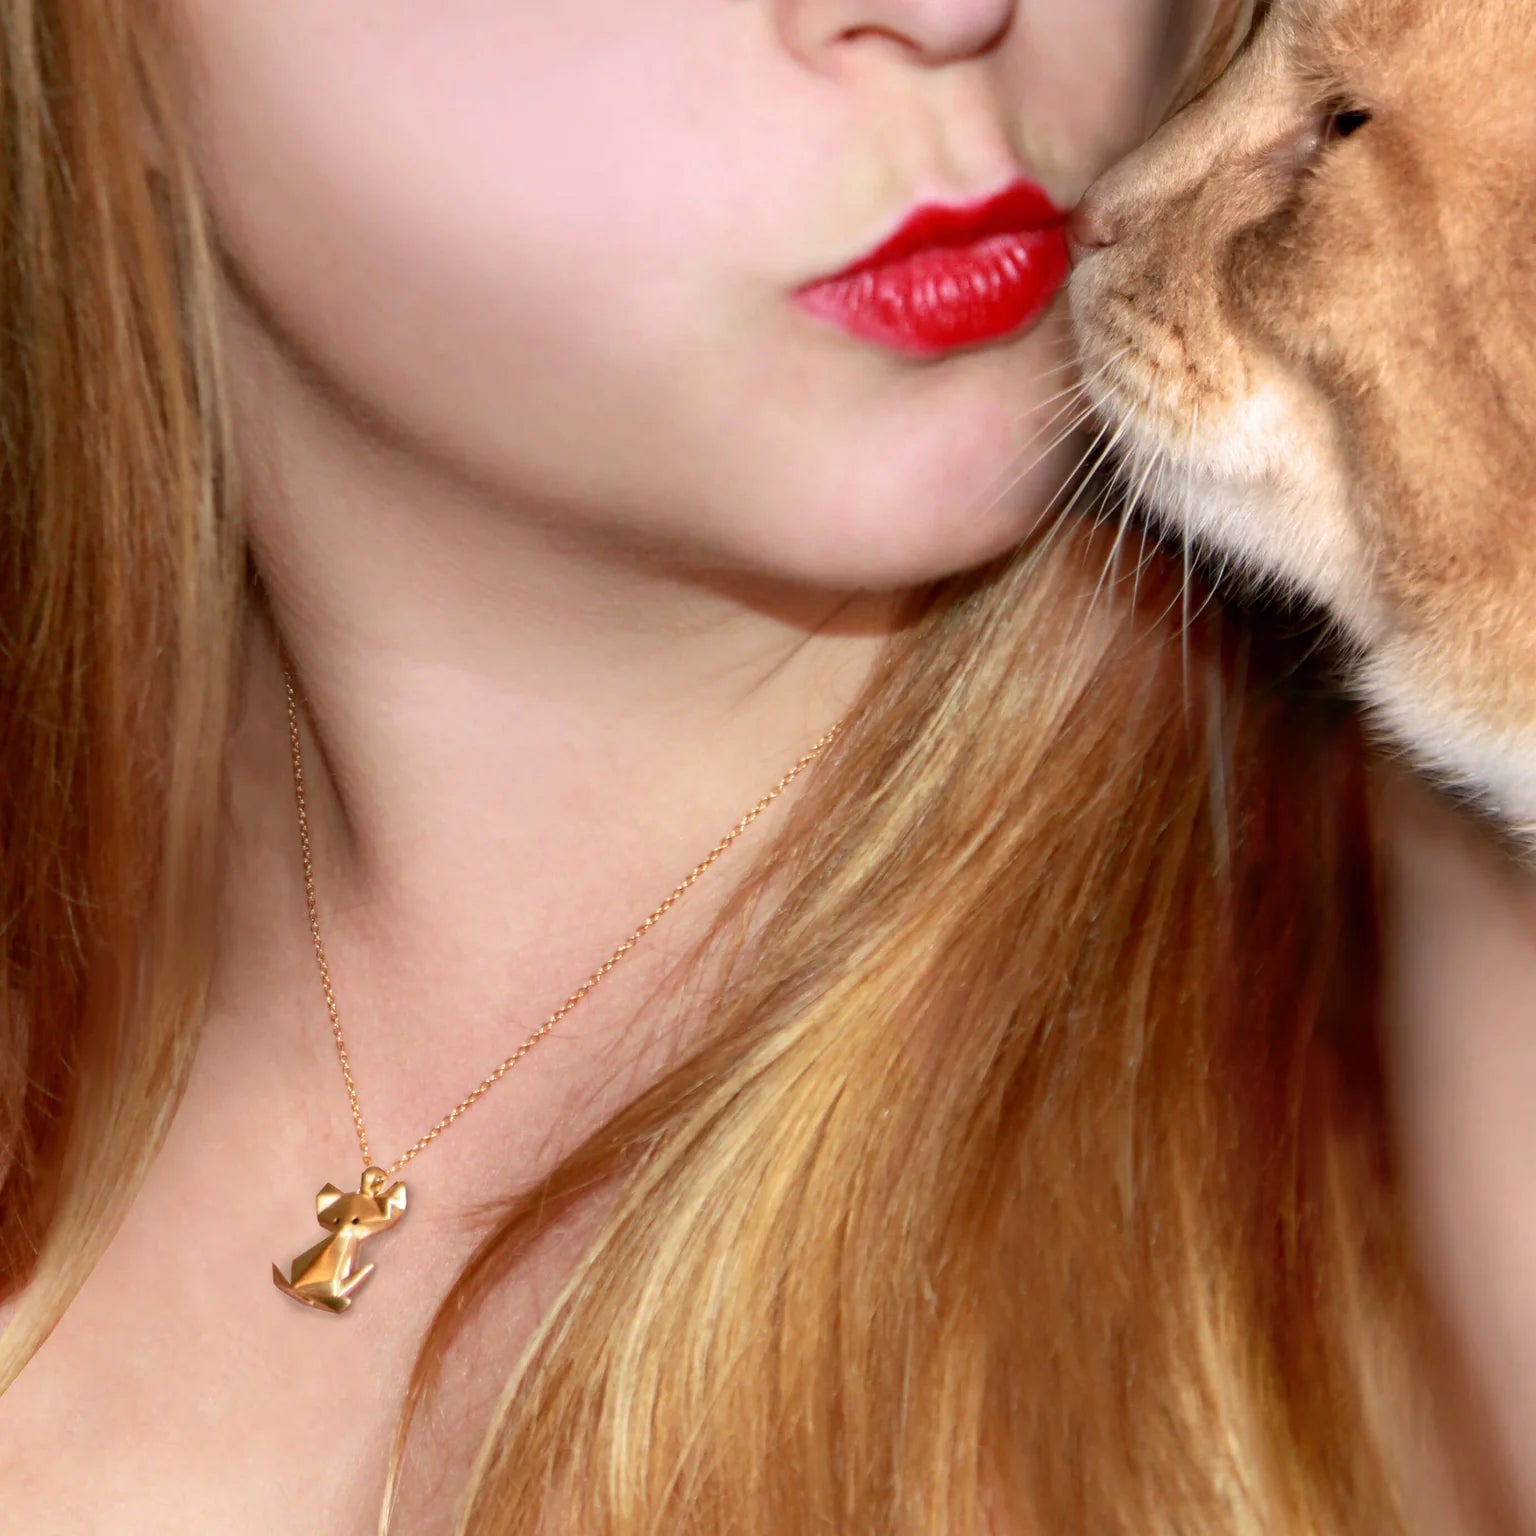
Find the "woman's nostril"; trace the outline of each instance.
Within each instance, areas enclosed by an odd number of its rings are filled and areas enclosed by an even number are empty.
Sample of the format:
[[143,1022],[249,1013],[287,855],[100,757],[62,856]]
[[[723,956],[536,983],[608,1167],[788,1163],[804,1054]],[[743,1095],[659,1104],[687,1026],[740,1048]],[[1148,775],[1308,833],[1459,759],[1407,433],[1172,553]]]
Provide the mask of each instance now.
[[796,57],[809,64],[825,58],[830,50],[872,42],[892,43],[922,63],[930,65],[976,59],[995,51],[1012,30],[1015,6],[1012,0],[776,0],[779,31]]

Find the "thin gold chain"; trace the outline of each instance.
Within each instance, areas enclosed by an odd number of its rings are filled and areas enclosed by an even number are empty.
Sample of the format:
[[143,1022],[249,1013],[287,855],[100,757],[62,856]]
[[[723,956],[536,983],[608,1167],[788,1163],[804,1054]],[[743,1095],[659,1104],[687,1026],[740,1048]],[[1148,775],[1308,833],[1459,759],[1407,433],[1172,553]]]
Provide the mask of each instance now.
[[[838,734],[841,725],[833,726],[751,807],[622,943],[551,1014],[461,1100],[384,1171],[394,1175],[463,1116],[568,1015],[624,960],[685,894],[822,753]],[[293,781],[309,927],[330,1023],[364,1167],[374,1165],[321,932],[300,735],[300,707],[292,670],[284,665]]]

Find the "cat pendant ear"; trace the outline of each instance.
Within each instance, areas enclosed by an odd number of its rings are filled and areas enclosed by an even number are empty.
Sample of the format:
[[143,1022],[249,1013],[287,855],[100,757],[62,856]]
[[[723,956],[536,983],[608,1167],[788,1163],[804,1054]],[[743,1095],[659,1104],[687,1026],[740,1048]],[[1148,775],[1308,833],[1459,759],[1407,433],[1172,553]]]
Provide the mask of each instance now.
[[387,1191],[383,1197],[383,1207],[386,1215],[396,1217],[403,1213],[406,1207],[407,1199],[407,1193],[405,1184],[398,1180]]
[[318,1193],[316,1199],[316,1207],[317,1217],[324,1225],[327,1212],[340,1200],[344,1198],[344,1192],[328,1181]]

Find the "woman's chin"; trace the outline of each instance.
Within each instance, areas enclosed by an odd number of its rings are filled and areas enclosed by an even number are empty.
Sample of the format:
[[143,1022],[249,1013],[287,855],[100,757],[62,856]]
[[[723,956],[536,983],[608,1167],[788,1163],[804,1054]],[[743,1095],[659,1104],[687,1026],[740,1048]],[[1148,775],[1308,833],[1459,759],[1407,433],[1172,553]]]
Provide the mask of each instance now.
[[1081,448],[1069,421],[1072,397],[1063,394],[1063,380],[1070,380],[1066,332],[1054,310],[1040,326],[1012,342],[921,362],[854,351],[837,360],[824,356],[800,378],[801,389],[775,392],[781,407],[759,416],[750,440],[737,440],[758,463],[756,508],[736,526],[772,543],[770,554],[825,582],[880,589],[923,584],[994,559],[1025,538],[1054,504]]
[[992,560],[1025,539],[1061,500],[1061,489],[1080,451],[1076,438],[1054,444],[1029,423],[1040,413],[1004,409],[995,394],[958,409],[919,408],[885,417],[873,410],[862,428],[778,457],[778,474],[744,477],[746,507],[730,532],[751,540],[756,560],[814,584],[885,590],[924,584]]

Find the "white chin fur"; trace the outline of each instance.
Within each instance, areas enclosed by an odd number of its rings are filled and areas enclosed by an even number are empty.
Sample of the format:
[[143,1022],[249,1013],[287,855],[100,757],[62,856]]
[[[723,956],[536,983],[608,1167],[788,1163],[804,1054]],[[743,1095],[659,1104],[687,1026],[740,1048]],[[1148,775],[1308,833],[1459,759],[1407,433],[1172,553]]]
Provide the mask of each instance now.
[[1529,854],[1536,855],[1536,742],[1529,733],[1496,730],[1473,715],[1433,699],[1415,677],[1406,654],[1391,644],[1363,659],[1357,675],[1357,687],[1372,716],[1419,766],[1448,786],[1479,803],[1517,836]]
[[1379,632],[1368,578],[1370,558],[1347,511],[1343,479],[1315,444],[1332,440],[1326,416],[1303,432],[1298,425],[1298,401],[1280,388],[1265,388],[1226,407],[1217,419],[1200,420],[1198,430],[1176,438],[1149,423],[1140,411],[1128,410],[1112,389],[1100,384],[1092,389],[1102,414],[1120,429],[1119,445],[1126,481],[1164,523],[1222,561],[1234,563],[1249,576],[1324,605],[1352,638],[1365,643]]
[[1395,635],[1371,586],[1371,558],[1349,509],[1347,482],[1330,453],[1334,433],[1328,415],[1284,388],[1264,389],[1201,422],[1198,432],[1175,439],[1101,386],[1095,389],[1101,411],[1117,428],[1125,479],[1155,516],[1212,556],[1260,584],[1317,602],[1332,616],[1356,651],[1353,687],[1384,736],[1396,742],[1421,769],[1487,809],[1536,857],[1536,738],[1495,729],[1426,688],[1411,647]]

